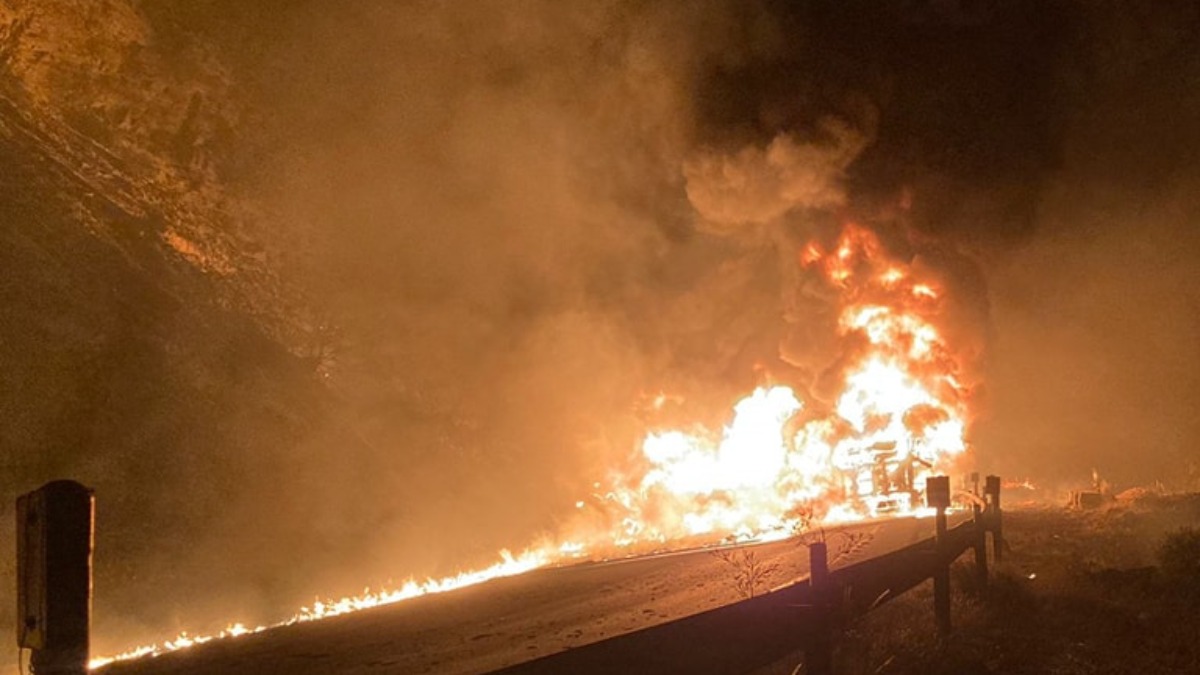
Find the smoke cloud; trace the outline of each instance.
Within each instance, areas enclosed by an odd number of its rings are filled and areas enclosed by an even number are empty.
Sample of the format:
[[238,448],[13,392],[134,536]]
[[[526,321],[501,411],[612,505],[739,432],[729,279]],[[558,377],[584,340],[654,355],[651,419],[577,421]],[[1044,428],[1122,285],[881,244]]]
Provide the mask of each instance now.
[[[6,294],[4,371],[41,385],[3,402],[6,457],[47,456],[20,475],[30,481],[73,474],[100,490],[97,623],[101,651],[182,629],[221,628],[226,620],[269,621],[322,593],[355,593],[365,585],[492,562],[497,548],[518,546],[558,527],[593,486],[627,465],[646,426],[645,403],[661,392],[678,397],[680,423],[720,425],[732,403],[769,374],[826,401],[819,377],[835,361],[833,299],[796,261],[805,241],[829,242],[848,220],[875,231],[890,253],[946,287],[948,337],[979,361],[976,449],[983,470],[1064,481],[1087,480],[1093,465],[1116,484],[1164,479],[1182,486],[1195,469],[1200,395],[1196,276],[1200,141],[1200,18],[1191,3],[963,2],[568,2],[378,3],[256,2],[136,3],[106,0],[113,27],[94,58],[68,59],[77,37],[3,19],[5,87],[38,87],[35,100],[118,150],[129,173],[178,176],[189,208],[237,212],[237,228],[205,222],[192,239],[163,254],[130,233],[164,226],[150,217],[117,216],[108,240],[70,244],[107,267],[74,266],[53,283],[38,276],[22,235],[3,240],[12,266],[53,299],[60,285],[76,290],[52,312],[14,291]],[[36,207],[22,192],[40,179],[26,162],[4,222],[73,223],[78,206]],[[27,61],[14,46],[54,34],[61,60]],[[214,276],[247,302],[196,302]],[[40,21],[79,15],[66,0]],[[216,256],[218,238],[242,256]],[[119,289],[96,300],[92,288]]]
[[720,233],[725,229],[752,224],[773,223],[794,209],[826,209],[844,204],[845,195],[840,184],[846,169],[867,144],[867,138],[841,121],[834,118],[823,120],[822,129],[830,139],[827,144],[799,142],[790,135],[779,135],[763,149],[747,146],[731,157],[702,152],[685,163],[683,170],[687,183],[687,195],[698,216],[702,227]]
[[1059,165],[1045,182],[1038,201],[1038,229],[1024,245],[995,256],[989,268],[994,300],[996,333],[990,374],[990,415],[979,437],[1008,473],[1044,476],[1049,484],[1080,488],[1093,468],[1116,487],[1160,481],[1170,489],[1197,489],[1197,427],[1193,411],[1200,400],[1200,357],[1194,339],[1200,290],[1194,266],[1200,241],[1195,228],[1200,212],[1196,158],[1200,156],[1199,98],[1193,88],[1200,75],[1196,46],[1200,37],[1200,10],[1169,2],[1153,9],[1124,4],[1120,11],[1089,11],[1078,30],[1082,53],[1072,67],[1071,112],[1061,140]]

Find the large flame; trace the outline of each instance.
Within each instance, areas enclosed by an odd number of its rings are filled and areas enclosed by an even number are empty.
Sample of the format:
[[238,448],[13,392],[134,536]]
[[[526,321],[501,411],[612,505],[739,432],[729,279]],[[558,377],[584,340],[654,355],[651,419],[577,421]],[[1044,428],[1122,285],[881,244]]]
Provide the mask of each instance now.
[[602,498],[607,507],[624,515],[610,537],[614,543],[667,542],[702,535],[743,538],[785,535],[803,527],[812,519],[864,517],[911,512],[929,474],[955,471],[967,447],[968,394],[960,383],[962,364],[935,324],[942,312],[941,291],[931,280],[915,278],[912,269],[888,258],[877,236],[855,225],[847,226],[830,251],[812,242],[800,254],[801,265],[816,272],[839,300],[837,331],[845,356],[839,363],[841,390],[835,401],[815,407],[828,411],[816,414],[793,388],[780,385],[761,387],[735,404],[733,421],[719,434],[660,429],[649,434],[641,445],[645,472],[617,479],[615,487]]
[[[669,429],[651,430],[642,442],[636,468],[618,476],[591,498],[579,501],[580,519],[555,541],[539,543],[516,557],[502,551],[502,560],[488,568],[440,580],[410,581],[401,587],[338,600],[318,602],[277,625],[315,620],[456,588],[573,559],[639,551],[641,546],[664,547],[673,543],[780,537],[797,532],[815,520],[826,521],[912,512],[928,474],[956,472],[967,448],[968,393],[962,384],[964,364],[938,328],[943,291],[933,280],[917,278],[910,267],[890,259],[876,235],[851,224],[828,250],[814,241],[801,249],[799,264],[819,277],[838,301],[837,341],[841,344],[840,392],[833,401],[807,402],[791,387],[780,384],[760,387],[733,405],[733,419],[721,432]],[[210,640],[265,630],[234,624],[216,636],[182,636],[163,644],[137,648],[119,656],[96,659],[92,665],[187,647]],[[601,513],[600,527],[587,515]]]

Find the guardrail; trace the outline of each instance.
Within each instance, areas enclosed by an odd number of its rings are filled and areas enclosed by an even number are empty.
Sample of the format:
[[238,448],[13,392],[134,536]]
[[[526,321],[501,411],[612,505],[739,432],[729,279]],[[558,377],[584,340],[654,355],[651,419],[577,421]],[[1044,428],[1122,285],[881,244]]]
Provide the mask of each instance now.
[[[999,477],[988,476],[983,499],[975,498],[974,518],[950,529],[945,512],[950,504],[949,480],[943,476],[928,479],[927,500],[937,508],[936,536],[893,552],[830,571],[825,542],[809,543],[810,578],[751,599],[496,671],[505,675],[693,672],[742,674],[773,664],[803,648],[806,674],[827,675],[831,672],[834,637],[848,619],[864,614],[932,577],[934,581],[934,606],[939,632],[946,635],[950,630],[949,564],[972,548],[981,582],[987,582],[987,533],[991,532],[993,557],[999,561],[1003,553]],[[58,480],[18,500],[19,646],[30,649],[35,673],[85,674],[89,640],[93,496],[91,490],[76,483]]]
[[806,675],[828,675],[832,670],[832,655],[836,635],[847,621],[875,609],[929,579],[934,579],[934,613],[939,634],[946,635],[951,630],[949,565],[972,549],[979,582],[986,583],[988,572],[987,534],[991,534],[993,560],[1001,560],[1003,548],[999,477],[989,475],[982,498],[973,497],[973,518],[951,528],[947,526],[946,511],[950,501],[948,480],[943,477],[944,501],[930,503],[938,509],[936,536],[895,551],[830,571],[825,542],[809,543],[810,577],[765,595],[495,671],[496,675],[547,675],[567,672],[576,674],[691,672],[734,675],[771,665],[803,649]]

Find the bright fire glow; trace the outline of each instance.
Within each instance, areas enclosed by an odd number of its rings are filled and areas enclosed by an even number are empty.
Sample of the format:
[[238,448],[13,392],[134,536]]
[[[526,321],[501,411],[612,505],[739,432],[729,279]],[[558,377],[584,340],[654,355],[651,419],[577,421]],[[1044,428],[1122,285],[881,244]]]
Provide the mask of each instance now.
[[609,511],[622,514],[614,530],[588,538],[600,546],[609,541],[622,545],[650,542],[671,542],[703,535],[740,539],[792,533],[814,519],[829,521],[913,512],[928,474],[959,472],[967,449],[968,393],[961,384],[963,366],[936,323],[943,317],[942,292],[934,279],[917,279],[909,266],[890,258],[875,234],[851,224],[828,249],[814,241],[801,249],[797,258],[803,267],[816,272],[839,303],[837,337],[844,355],[840,364],[841,393],[831,402],[806,401],[792,388],[780,385],[761,387],[735,404],[733,421],[719,434],[691,433],[674,429],[656,430],[642,444],[643,471],[621,477],[601,501]]
[[302,608],[293,617],[272,626],[258,626],[252,629],[237,623],[214,635],[190,635],[185,632],[173,639],[157,644],[139,646],[117,655],[93,658],[89,663],[89,668],[97,668],[116,661],[160,654],[187,648],[214,640],[261,632],[271,628],[318,620],[393,603],[424,595],[454,590],[498,578],[520,574],[546,565],[553,560],[577,557],[579,546],[566,541],[556,548],[546,547],[529,551],[514,557],[507,549],[500,552],[502,561],[482,570],[465,572],[439,580],[430,579],[423,582],[409,580],[399,588],[376,591],[365,589],[361,595],[326,601],[318,600],[311,606]]
[[[658,429],[647,433],[634,465],[588,499],[574,503],[579,520],[558,542],[536,545],[517,557],[502,551],[502,561],[486,569],[338,600],[317,602],[279,625],[311,621],[454,589],[564,561],[668,547],[673,543],[775,538],[794,534],[815,521],[835,522],[919,511],[925,478],[935,473],[960,474],[967,449],[968,391],[962,386],[964,365],[939,328],[944,292],[933,279],[917,279],[905,263],[890,259],[877,236],[850,224],[829,249],[814,241],[798,251],[799,265],[818,275],[839,303],[836,340],[844,347],[838,375],[842,390],[832,402],[806,401],[791,386],[762,386],[734,404],[732,421],[719,433]],[[92,661],[92,666],[265,630],[235,624],[216,636],[180,636],[175,640]],[[656,411],[680,398],[658,393],[648,405]],[[602,525],[587,521],[597,513],[603,514]]]

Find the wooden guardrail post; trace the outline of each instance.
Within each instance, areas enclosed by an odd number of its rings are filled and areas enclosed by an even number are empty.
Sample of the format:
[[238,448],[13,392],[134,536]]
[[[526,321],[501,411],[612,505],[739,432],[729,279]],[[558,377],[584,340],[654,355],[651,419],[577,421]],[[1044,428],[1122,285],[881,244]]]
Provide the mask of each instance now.
[[92,583],[92,562],[94,498],[91,490],[74,481],[54,481],[33,492],[20,496],[17,501],[18,645],[31,650],[31,670],[37,675],[86,675],[88,662]]
[[808,548],[810,560],[810,584],[814,609],[813,615],[814,619],[805,652],[805,671],[807,675],[833,675],[833,652],[831,604],[831,593],[827,546],[824,541],[811,543]]
[[987,535],[987,528],[982,509],[976,502],[973,506],[974,540],[973,544],[977,579],[981,587],[987,585],[988,578],[987,545],[986,541]]
[[936,559],[933,577],[934,585],[934,606],[938,632],[941,637],[947,637],[951,630],[950,605],[949,547],[946,510],[950,504],[950,482],[948,476],[927,477],[926,486],[927,505],[936,509]]
[[994,559],[998,562],[1002,562],[1004,544],[1003,544],[1001,498],[1000,493],[1001,481],[999,476],[990,475],[985,478],[985,499],[987,503],[988,518],[992,535],[992,543]]

